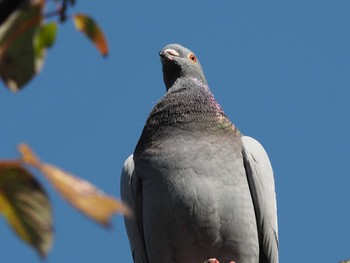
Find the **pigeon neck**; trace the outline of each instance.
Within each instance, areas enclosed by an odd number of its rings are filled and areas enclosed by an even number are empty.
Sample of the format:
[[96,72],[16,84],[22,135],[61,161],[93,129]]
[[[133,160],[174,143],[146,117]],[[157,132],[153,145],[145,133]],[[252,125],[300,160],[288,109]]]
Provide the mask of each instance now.
[[204,76],[202,71],[191,71],[189,74],[189,71],[182,68],[175,64],[164,64],[162,68],[163,72],[163,78],[166,88],[167,92],[171,87],[178,86],[177,83],[187,79],[194,79],[198,80],[201,84],[203,84],[207,85],[207,82]]
[[179,77],[181,72],[181,68],[176,66],[177,65],[164,65],[164,63],[162,68],[163,72],[163,78],[166,88],[167,91],[173,86],[175,82],[178,78]]
[[150,131],[150,134],[161,136],[172,136],[179,133],[182,134],[190,134],[210,132],[229,132],[236,131],[236,129],[226,116],[221,107],[216,101],[208,86],[198,79],[191,77],[186,77],[182,78],[178,78],[168,90],[164,97],[157,103],[150,114],[143,132]]

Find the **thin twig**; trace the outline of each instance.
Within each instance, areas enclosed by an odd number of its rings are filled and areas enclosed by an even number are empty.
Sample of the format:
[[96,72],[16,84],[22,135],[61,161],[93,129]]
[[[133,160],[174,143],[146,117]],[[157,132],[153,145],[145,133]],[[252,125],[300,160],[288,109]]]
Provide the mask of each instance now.
[[63,0],[63,2],[62,6],[60,10],[60,21],[63,23],[66,19],[67,18],[66,13],[67,8],[68,4],[68,0]]
[[70,0],[63,0],[62,3],[62,5],[57,6],[57,9],[53,11],[47,12],[49,13],[44,14],[44,18],[48,19],[49,18],[56,17],[54,16],[59,16],[59,20],[61,23],[65,22],[67,18],[67,14],[66,14],[68,7],[68,1]]

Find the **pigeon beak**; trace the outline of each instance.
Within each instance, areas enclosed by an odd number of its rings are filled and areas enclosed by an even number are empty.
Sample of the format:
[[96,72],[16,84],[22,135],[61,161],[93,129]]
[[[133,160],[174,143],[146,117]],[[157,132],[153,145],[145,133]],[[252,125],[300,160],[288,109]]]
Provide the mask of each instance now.
[[162,60],[173,60],[173,57],[178,57],[180,56],[178,52],[176,50],[172,49],[165,49],[161,51],[160,50],[159,54]]

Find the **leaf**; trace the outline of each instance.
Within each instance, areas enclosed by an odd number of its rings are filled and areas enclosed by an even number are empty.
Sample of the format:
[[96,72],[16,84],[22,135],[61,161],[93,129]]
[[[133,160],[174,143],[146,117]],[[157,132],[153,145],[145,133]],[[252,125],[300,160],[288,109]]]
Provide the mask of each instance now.
[[52,222],[52,214],[50,202],[44,190],[34,177],[25,169],[21,165],[19,161],[7,161],[5,162],[0,162],[0,212],[4,215],[8,222],[20,238],[35,248],[41,257],[45,257],[52,246],[53,237]]
[[51,47],[54,43],[56,38],[57,30],[57,24],[56,22],[53,22],[41,25],[40,25],[35,33],[33,41],[34,41],[35,57],[36,64],[35,68],[41,68],[43,64],[46,54],[46,49]]
[[82,32],[83,33],[94,43],[96,47],[103,56],[107,56],[108,54],[108,44],[106,39],[102,31],[96,22],[91,18],[90,17],[83,14],[75,14],[74,16],[73,14],[73,19],[75,26],[77,30]]
[[55,22],[51,22],[40,26],[37,31],[36,34],[34,41],[35,47],[38,48],[50,48],[54,43],[56,38],[57,30],[57,23]]
[[22,4],[27,0],[0,0],[0,11],[1,9],[0,16],[0,25],[6,20],[9,15],[13,12]]
[[0,27],[0,76],[3,80],[5,84],[11,91],[16,92],[27,83],[31,80],[33,76],[39,72],[42,67],[44,59],[44,56],[36,56],[34,44],[34,39],[37,30],[42,20],[43,1],[39,0],[27,1],[18,9],[10,15],[7,19]]
[[23,161],[41,171],[46,178],[61,195],[73,206],[85,215],[103,225],[108,226],[110,225],[109,221],[111,216],[115,213],[119,212],[127,215],[131,214],[130,210],[121,202],[110,196],[105,195],[105,194],[88,182],[72,175],[52,165],[41,162],[34,154],[28,146],[24,144],[19,146],[19,151],[21,152]]

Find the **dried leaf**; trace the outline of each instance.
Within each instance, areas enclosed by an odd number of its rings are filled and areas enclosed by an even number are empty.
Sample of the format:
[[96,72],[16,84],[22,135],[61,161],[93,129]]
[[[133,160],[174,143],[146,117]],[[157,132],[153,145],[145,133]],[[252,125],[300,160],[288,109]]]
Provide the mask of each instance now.
[[17,161],[9,161],[5,162],[0,162],[0,212],[4,215],[8,222],[21,239],[28,243],[35,248],[41,257],[45,257],[52,246],[53,235],[52,224],[52,214],[50,202],[44,190],[34,177]]
[[42,162],[38,159],[27,145],[22,144],[19,148],[24,162],[40,170],[43,174],[54,187],[67,201],[81,212],[90,218],[105,226],[109,226],[110,217],[115,213],[122,213],[128,215],[130,214],[129,209],[121,202],[110,196],[105,195],[105,194],[88,182],[70,174],[52,165]]
[[34,44],[34,39],[38,28],[42,20],[43,1],[26,1],[19,9],[12,13],[0,27],[0,76],[6,85],[11,91],[16,92],[28,82],[32,79],[33,76],[39,72],[42,67],[44,59],[44,55],[37,57],[36,54]]
[[83,33],[94,43],[96,47],[103,56],[107,56],[108,54],[108,44],[106,39],[102,31],[96,22],[90,17],[86,15],[82,14],[76,14],[73,16],[73,20],[76,28]]

